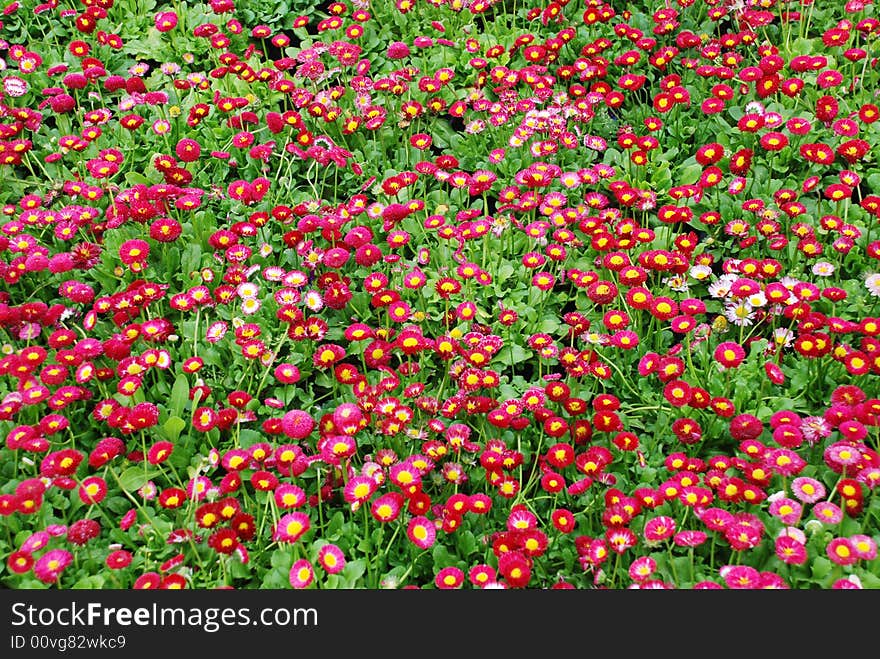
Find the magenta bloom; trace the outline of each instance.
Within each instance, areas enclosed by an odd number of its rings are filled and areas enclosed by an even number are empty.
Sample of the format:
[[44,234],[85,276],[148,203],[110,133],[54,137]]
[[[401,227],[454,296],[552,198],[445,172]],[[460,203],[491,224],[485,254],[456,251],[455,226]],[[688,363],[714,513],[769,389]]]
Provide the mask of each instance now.
[[461,569],[454,566],[450,566],[440,570],[435,577],[435,584],[438,589],[447,589],[449,590],[461,588],[464,580],[464,573]]
[[828,525],[836,525],[843,519],[843,511],[835,504],[829,501],[821,501],[813,506],[812,512],[814,516],[822,522]]
[[34,564],[33,569],[35,576],[44,583],[49,584],[56,582],[60,577],[64,570],[69,566],[73,559],[73,555],[69,551],[61,549],[52,549],[47,552],[38,558]]
[[377,483],[373,478],[363,475],[356,475],[349,480],[344,489],[343,493],[345,501],[351,504],[361,504],[371,497],[377,487]]
[[296,511],[283,515],[279,520],[273,536],[273,540],[284,542],[295,542],[310,529],[310,520],[308,515],[303,512]]
[[806,547],[797,538],[787,535],[780,535],[775,542],[775,551],[778,558],[784,563],[789,564],[801,565],[805,563],[807,559],[807,554]]
[[337,545],[330,543],[321,546],[318,552],[317,560],[326,572],[330,574],[335,574],[341,572],[344,568],[346,564],[346,560],[343,552]]
[[814,503],[820,500],[825,496],[826,492],[825,486],[821,482],[809,477],[797,477],[792,482],[792,489],[794,496],[804,503]]
[[131,509],[124,514],[120,521],[119,526],[123,531],[127,530],[133,525],[136,520],[137,516],[137,509]]
[[306,559],[298,559],[292,566],[289,575],[291,586],[296,589],[304,589],[308,587],[314,579],[314,569],[310,562]]
[[19,550],[11,553],[7,559],[7,566],[10,571],[15,574],[23,574],[27,572],[32,568],[35,561],[33,557],[30,553]]
[[401,59],[409,56],[410,50],[407,44],[399,41],[394,41],[389,46],[387,50],[387,56],[391,59]]
[[731,341],[727,341],[719,344],[716,348],[714,354],[714,358],[723,368],[728,369],[735,368],[740,365],[746,356],[745,350],[738,343]]
[[72,523],[67,531],[67,540],[74,545],[84,545],[90,540],[95,538],[100,534],[101,528],[99,522],[93,519],[81,519]]
[[675,532],[675,520],[667,516],[658,516],[647,521],[645,525],[644,532],[645,541],[649,543],[654,543],[661,542],[673,536]]
[[178,25],[178,17],[176,13],[172,11],[158,12],[155,17],[154,22],[156,29],[161,32],[168,32]]
[[854,564],[859,560],[859,556],[849,538],[835,538],[827,545],[826,552],[830,559],[836,564],[845,566]]
[[119,549],[121,550],[116,550],[110,553],[105,560],[107,567],[111,569],[122,569],[131,564],[133,557],[129,551]]
[[721,568],[720,573],[728,588],[733,589],[755,589],[761,586],[761,574],[753,567],[742,565],[735,566],[729,565]]
[[780,589],[785,590],[791,588],[780,575],[770,571],[762,571],[760,574],[760,582],[758,588],[766,590],[769,589]]
[[778,518],[785,524],[796,524],[800,519],[802,511],[802,505],[795,500],[787,497],[781,497],[771,502],[769,510],[770,514]]
[[855,575],[850,575],[849,577],[845,577],[837,580],[831,586],[832,589],[863,589],[863,588]]
[[145,262],[149,256],[150,246],[146,241],[139,239],[133,239],[123,242],[119,249],[119,256],[123,263],[129,266],[133,264]]
[[50,539],[50,534],[46,531],[38,531],[29,536],[21,545],[20,550],[27,553],[33,553],[45,547],[48,543]]
[[864,534],[851,535],[849,539],[856,555],[860,559],[868,561],[874,560],[878,555],[878,549],[877,544],[872,537]]
[[695,547],[704,543],[707,539],[707,535],[705,532],[693,530],[686,530],[676,533],[673,537],[673,543],[678,546],[687,547]]
[[642,556],[635,559],[628,570],[630,578],[637,582],[641,582],[646,580],[652,576],[656,570],[657,565],[655,560],[649,556]]
[[303,439],[311,433],[315,426],[315,421],[308,413],[302,410],[295,409],[287,412],[282,419],[282,429],[286,435],[294,439]]
[[436,528],[431,520],[423,516],[417,516],[412,518],[408,524],[407,535],[411,542],[421,549],[428,549],[433,545],[436,539]]
[[381,522],[389,522],[397,519],[401,511],[404,498],[399,492],[386,492],[374,500],[371,505],[371,513],[374,518]]
[[305,504],[307,498],[304,490],[298,486],[291,483],[280,483],[274,491],[274,497],[276,505],[280,508],[285,509],[292,509],[300,507]]
[[785,383],[785,375],[781,368],[771,361],[767,361],[764,365],[765,374],[773,384],[781,385]]

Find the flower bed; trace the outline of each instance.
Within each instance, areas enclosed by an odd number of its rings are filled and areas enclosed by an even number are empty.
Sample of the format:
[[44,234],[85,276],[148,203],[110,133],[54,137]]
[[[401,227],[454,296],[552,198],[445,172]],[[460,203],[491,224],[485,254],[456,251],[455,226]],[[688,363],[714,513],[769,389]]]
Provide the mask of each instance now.
[[880,169],[877,162],[880,21],[873,1],[692,0],[641,3],[418,0],[335,2],[220,0],[203,3],[110,0],[6,4],[0,29],[0,336],[0,515],[0,579],[6,588],[610,588],[879,588],[880,376]]

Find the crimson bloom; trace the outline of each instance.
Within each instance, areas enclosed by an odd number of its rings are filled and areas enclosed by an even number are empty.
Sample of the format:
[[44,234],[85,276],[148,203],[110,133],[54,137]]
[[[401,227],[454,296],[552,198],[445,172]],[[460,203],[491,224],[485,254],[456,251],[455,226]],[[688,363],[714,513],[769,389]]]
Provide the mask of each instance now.
[[723,369],[730,369],[735,368],[741,364],[746,355],[745,351],[741,345],[732,341],[724,341],[717,346],[714,352],[714,357]]

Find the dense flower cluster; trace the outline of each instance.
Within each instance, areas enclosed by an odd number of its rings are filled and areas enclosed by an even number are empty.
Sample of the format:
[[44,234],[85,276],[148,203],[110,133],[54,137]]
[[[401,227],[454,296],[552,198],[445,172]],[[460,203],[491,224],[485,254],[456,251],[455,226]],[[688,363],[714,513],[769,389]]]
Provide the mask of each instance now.
[[559,0],[530,7],[475,0],[317,2],[299,16],[268,17],[231,0],[180,4],[145,15],[129,0],[94,0],[73,9],[53,1],[8,3],[0,22],[0,512],[9,531],[0,541],[5,587],[170,588],[880,588],[876,493],[880,478],[880,321],[879,23],[873,1],[695,0],[629,4]]

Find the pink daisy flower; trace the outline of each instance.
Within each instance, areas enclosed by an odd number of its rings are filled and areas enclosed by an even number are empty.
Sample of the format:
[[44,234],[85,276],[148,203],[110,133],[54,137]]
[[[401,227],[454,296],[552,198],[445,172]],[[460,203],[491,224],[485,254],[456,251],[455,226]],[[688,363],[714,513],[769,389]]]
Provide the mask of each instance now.
[[812,510],[814,516],[822,522],[828,525],[836,525],[843,519],[843,512],[839,506],[829,501],[823,501],[816,504]]
[[831,540],[826,548],[826,552],[829,558],[835,563],[843,566],[852,565],[858,561],[859,557],[850,539],[839,537]]
[[296,511],[283,515],[279,520],[273,535],[273,540],[281,542],[295,542],[310,529],[310,520],[307,514],[299,511]]
[[685,530],[675,534],[673,537],[673,541],[676,546],[689,547],[695,547],[704,543],[707,539],[707,535],[704,531],[690,530]]
[[365,502],[376,491],[377,487],[376,481],[371,477],[363,475],[359,475],[351,478],[345,486],[344,491],[344,497],[347,502],[353,505],[359,505]]
[[465,575],[461,569],[454,566],[449,566],[440,570],[435,577],[435,584],[438,589],[445,589],[450,590],[460,588],[463,584]]
[[57,582],[64,570],[70,565],[73,560],[73,555],[69,551],[61,549],[53,549],[40,556],[34,563],[33,570],[36,577],[42,582],[48,584]]
[[793,496],[803,503],[814,503],[820,500],[825,496],[826,492],[825,486],[818,480],[808,477],[797,477],[792,482],[792,490]]
[[336,544],[328,543],[321,546],[318,552],[317,559],[322,568],[329,574],[336,574],[342,571],[347,563],[343,552]]
[[865,534],[856,534],[849,537],[853,550],[859,559],[869,561],[874,560],[878,555],[878,547],[876,541],[871,537]]
[[630,578],[637,582],[643,582],[652,576],[657,569],[657,565],[655,560],[649,556],[643,556],[635,559],[630,566],[629,571]]
[[755,589],[760,587],[761,581],[761,577],[760,572],[751,566],[739,565],[728,565],[721,568],[719,572],[728,588],[733,589]]
[[436,528],[433,522],[426,517],[422,516],[416,516],[411,519],[407,528],[407,535],[411,542],[421,549],[427,549],[434,545],[436,538]]
[[295,409],[287,412],[282,419],[282,429],[287,436],[293,439],[304,439],[311,433],[315,426],[315,422],[309,413],[302,410]]
[[784,563],[788,564],[801,565],[805,563],[807,559],[807,553],[805,545],[796,538],[788,535],[780,535],[775,542],[775,552],[777,557]]
[[306,559],[299,559],[293,563],[290,570],[289,577],[291,586],[295,589],[305,589],[314,581],[314,569],[310,562]]
[[667,516],[658,516],[647,521],[644,530],[644,537],[646,542],[651,543],[658,543],[671,537],[675,532],[675,520]]
[[800,519],[802,511],[802,505],[795,500],[787,497],[780,497],[773,500],[770,504],[769,513],[778,518],[784,523],[788,525],[795,525]]

